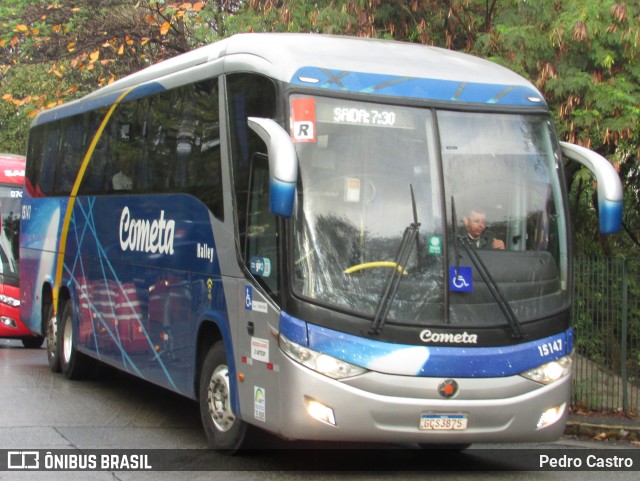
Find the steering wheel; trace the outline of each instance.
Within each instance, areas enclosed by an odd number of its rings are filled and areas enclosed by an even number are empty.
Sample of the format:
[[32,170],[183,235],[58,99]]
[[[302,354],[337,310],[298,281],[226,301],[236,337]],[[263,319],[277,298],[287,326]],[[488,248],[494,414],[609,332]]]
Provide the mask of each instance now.
[[387,267],[396,269],[404,275],[408,275],[408,272],[400,265],[395,262],[391,261],[373,261],[354,265],[349,267],[342,272],[345,274],[351,274],[362,270],[380,267]]

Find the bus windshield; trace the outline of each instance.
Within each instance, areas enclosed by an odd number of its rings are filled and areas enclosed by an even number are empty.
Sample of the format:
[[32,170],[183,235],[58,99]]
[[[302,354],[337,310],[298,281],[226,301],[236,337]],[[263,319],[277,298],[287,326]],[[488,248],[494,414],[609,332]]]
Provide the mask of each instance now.
[[0,239],[0,274],[6,283],[17,282],[19,276],[18,267],[19,236],[20,208],[22,189],[17,186],[0,186],[0,218],[1,222]]
[[[445,111],[296,95],[291,97],[291,130],[298,154],[300,169],[297,203],[293,219],[293,289],[297,295],[335,309],[369,317],[374,315],[392,270],[398,270],[400,280],[392,295],[387,323],[431,326],[446,323],[462,326],[507,325],[490,287],[473,263],[470,254],[461,245],[472,219],[483,224],[482,238],[471,244],[492,280],[510,304],[520,323],[554,314],[568,306],[566,237],[557,167],[557,145],[548,117],[539,115]],[[399,264],[399,253],[405,229],[418,222],[418,237],[407,246],[405,266]],[[465,275],[459,278],[452,274],[461,268]]]

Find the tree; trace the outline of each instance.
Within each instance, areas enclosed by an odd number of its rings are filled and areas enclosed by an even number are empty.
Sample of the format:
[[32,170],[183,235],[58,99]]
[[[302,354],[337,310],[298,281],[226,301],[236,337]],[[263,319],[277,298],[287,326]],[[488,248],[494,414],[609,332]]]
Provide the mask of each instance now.
[[[68,0],[48,1],[17,0],[0,4],[0,82],[3,88],[4,111],[14,110],[19,116],[3,115],[1,122],[13,124],[22,116],[31,116],[47,106],[70,99],[158,61],[234,33],[258,31],[328,33],[393,39],[433,45],[472,53],[503,64],[534,82],[547,99],[561,138],[592,148],[611,160],[618,169],[626,189],[625,226],[627,235],[615,237],[613,247],[597,235],[596,221],[574,224],[580,246],[591,252],[595,249],[637,249],[640,232],[639,200],[640,180],[637,163],[640,156],[638,124],[640,109],[640,65],[635,61],[640,53],[640,4],[615,0],[317,0],[308,3],[295,0],[208,0],[181,3],[162,0]],[[567,172],[575,218],[592,219],[587,211],[595,212],[592,183],[576,166],[568,165]],[[47,64],[49,76],[40,79],[41,87],[25,92],[18,69]]]
[[[239,3],[225,0],[175,3],[158,0],[139,2],[132,0],[60,0],[56,2],[16,0],[9,5],[0,5],[1,28],[0,33],[0,82],[3,86],[4,102],[12,105],[18,114],[32,117],[42,109],[77,97],[100,86],[113,82],[117,78],[198,46],[200,41],[212,40],[209,33],[219,29],[226,15],[233,12]],[[14,91],[12,86],[20,86],[11,77],[21,78],[19,71],[29,66],[47,66],[46,74],[39,78],[41,86],[29,92]],[[57,83],[50,80],[51,75],[61,80]]]
[[[601,250],[606,253],[625,252],[638,249],[636,230],[640,227],[638,215],[638,184],[640,180],[637,167],[639,133],[638,118],[640,99],[640,71],[635,60],[640,52],[640,46],[637,41],[640,37],[640,5],[613,1],[546,0],[538,2],[515,1],[513,8],[502,10],[496,20],[496,29],[480,39],[478,53],[483,55],[497,54],[510,66],[521,71],[541,89],[554,114],[561,138],[593,149],[610,159],[621,175],[625,191],[625,225],[628,236],[614,236],[615,246],[599,235],[594,222],[575,222],[574,229],[580,250],[587,253],[595,253]],[[597,216],[593,183],[578,169],[570,168],[568,182],[572,192],[573,210],[577,219],[593,218],[593,211]]]

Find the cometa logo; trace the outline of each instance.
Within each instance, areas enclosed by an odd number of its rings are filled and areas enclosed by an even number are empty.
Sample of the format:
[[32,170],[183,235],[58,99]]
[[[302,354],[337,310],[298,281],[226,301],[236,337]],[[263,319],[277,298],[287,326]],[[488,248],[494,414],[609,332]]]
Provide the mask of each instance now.
[[120,219],[119,232],[120,248],[125,251],[166,254],[173,255],[174,249],[175,221],[171,219],[165,221],[164,214],[164,210],[161,211],[159,219],[150,220],[146,219],[138,219],[132,218],[129,208],[125,206],[122,211]]
[[443,333],[433,332],[428,329],[426,329],[420,332],[420,338],[423,342],[461,344],[477,344],[478,338],[477,334],[470,334],[466,332],[460,333]]

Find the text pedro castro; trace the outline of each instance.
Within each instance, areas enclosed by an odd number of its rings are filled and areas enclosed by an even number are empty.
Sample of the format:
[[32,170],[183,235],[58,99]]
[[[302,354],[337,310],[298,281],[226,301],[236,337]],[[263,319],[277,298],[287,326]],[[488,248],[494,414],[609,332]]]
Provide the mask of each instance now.
[[621,452],[613,453],[605,449],[601,452],[581,453],[574,455],[567,453],[559,455],[539,454],[539,468],[547,470],[549,469],[576,470],[637,470],[633,457],[621,455]]

